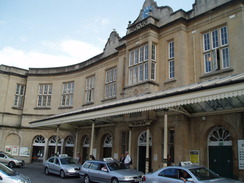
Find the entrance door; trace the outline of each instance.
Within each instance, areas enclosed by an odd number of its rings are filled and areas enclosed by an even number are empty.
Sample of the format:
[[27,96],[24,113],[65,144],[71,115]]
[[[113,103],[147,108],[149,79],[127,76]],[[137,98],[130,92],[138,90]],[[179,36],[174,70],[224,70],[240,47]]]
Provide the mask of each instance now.
[[209,149],[209,168],[220,175],[221,176],[231,178],[233,178],[233,159],[232,150],[232,146],[210,146]]
[[217,173],[221,176],[229,178],[233,178],[233,161],[232,144],[232,140],[231,135],[229,131],[223,127],[220,126],[215,128],[210,132],[208,140],[209,152],[209,168]]
[[[143,172],[145,173],[146,169],[146,153],[147,137],[147,131],[142,132],[139,136],[138,141],[138,169]],[[152,138],[150,134],[149,133],[149,172],[151,172],[151,154]]]
[[[140,146],[139,149],[139,171],[145,172],[146,160],[146,146]],[[149,153],[149,172],[151,169],[151,148],[150,146]]]

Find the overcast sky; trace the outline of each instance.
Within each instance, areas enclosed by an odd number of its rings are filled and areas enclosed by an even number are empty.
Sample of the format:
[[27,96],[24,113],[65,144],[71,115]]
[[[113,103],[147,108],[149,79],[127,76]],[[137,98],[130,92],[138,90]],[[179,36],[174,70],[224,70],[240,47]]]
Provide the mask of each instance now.
[[[125,36],[126,31],[129,21],[134,21],[138,17],[143,5],[144,0],[79,0],[0,0],[0,64],[18,67],[25,69],[32,68],[56,67],[70,65],[82,62],[102,52],[111,32],[115,29],[121,37]],[[158,6],[169,6],[175,11],[182,9],[186,11],[190,10],[195,0],[155,0]]]

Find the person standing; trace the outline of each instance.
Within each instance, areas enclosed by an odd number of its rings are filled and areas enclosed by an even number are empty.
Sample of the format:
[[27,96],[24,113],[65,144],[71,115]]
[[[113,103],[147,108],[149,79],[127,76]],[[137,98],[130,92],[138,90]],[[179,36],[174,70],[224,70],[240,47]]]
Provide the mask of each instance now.
[[124,164],[124,160],[125,160],[124,154],[121,154],[120,160],[121,161],[119,162]]
[[131,164],[132,166],[132,160],[131,156],[130,156],[128,151],[126,151],[124,161],[124,163],[129,169]]

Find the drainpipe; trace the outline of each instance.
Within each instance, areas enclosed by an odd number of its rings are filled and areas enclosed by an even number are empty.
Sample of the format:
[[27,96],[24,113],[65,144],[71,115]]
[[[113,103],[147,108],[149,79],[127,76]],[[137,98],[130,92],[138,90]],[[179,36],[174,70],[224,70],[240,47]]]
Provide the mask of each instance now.
[[93,147],[94,139],[94,135],[95,123],[92,123],[92,127],[91,138],[90,151],[90,160],[93,155]]
[[164,109],[164,156],[163,163],[163,167],[166,167],[167,166],[167,162],[168,146],[168,109]]

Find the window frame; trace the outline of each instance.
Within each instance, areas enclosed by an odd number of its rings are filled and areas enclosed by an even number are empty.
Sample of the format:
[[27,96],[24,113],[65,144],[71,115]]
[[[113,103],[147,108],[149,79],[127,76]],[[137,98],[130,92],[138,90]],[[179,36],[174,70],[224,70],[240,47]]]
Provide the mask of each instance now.
[[44,107],[50,107],[51,105],[52,88],[52,84],[39,84],[38,92],[37,107],[41,108]]
[[172,40],[168,42],[168,78],[170,79],[174,79],[175,77],[175,44],[174,40]]
[[95,85],[95,75],[93,75],[86,78],[85,98],[85,103],[93,103],[94,101]]
[[67,82],[63,83],[62,89],[61,100],[61,107],[71,107],[73,106],[73,102],[74,90],[75,85],[74,81],[69,81],[71,82]]
[[107,99],[116,97],[117,83],[117,67],[112,67],[114,68],[111,68],[107,70],[106,69],[105,82],[105,98]]
[[13,106],[16,108],[20,108],[19,109],[23,108],[25,93],[26,86],[22,84],[18,84],[17,82],[15,93],[14,102]]
[[220,26],[218,27],[210,30],[204,33],[203,34],[203,51],[204,69],[204,73],[209,74],[207,73],[212,73],[216,71],[221,70],[227,69],[231,67],[230,52],[229,45],[229,41],[228,30],[227,26]]

